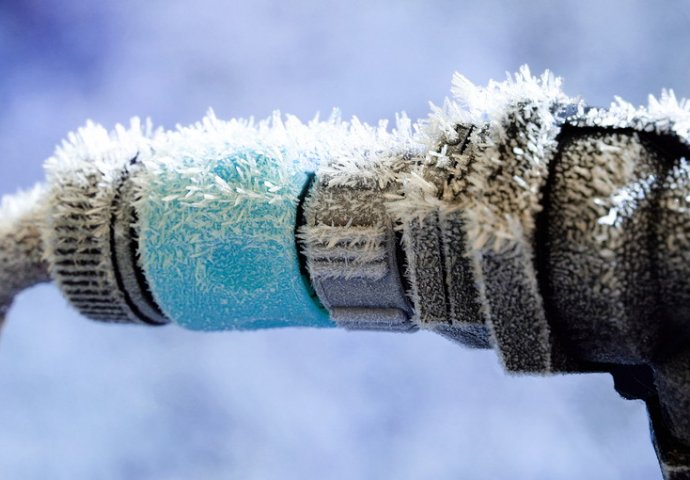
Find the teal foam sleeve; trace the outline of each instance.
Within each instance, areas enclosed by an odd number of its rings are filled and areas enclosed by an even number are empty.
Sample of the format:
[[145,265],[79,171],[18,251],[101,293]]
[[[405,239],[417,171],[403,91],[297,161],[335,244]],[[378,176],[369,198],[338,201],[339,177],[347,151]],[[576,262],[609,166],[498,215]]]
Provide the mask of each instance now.
[[277,118],[270,125],[239,121],[221,122],[211,115],[198,125],[161,136],[154,147],[155,154],[144,159],[145,169],[136,179],[140,198],[137,203],[140,250],[140,263],[157,303],[170,320],[191,330],[249,330],[280,327],[328,327],[335,326],[301,274],[295,241],[296,215],[299,198],[317,161],[313,151],[296,130]]

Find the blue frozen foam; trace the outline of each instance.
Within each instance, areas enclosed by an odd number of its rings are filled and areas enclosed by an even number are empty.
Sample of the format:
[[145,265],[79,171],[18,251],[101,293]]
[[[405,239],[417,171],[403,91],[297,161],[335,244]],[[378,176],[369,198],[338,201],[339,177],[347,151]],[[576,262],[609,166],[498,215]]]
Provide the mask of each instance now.
[[200,158],[181,149],[172,156],[161,155],[147,160],[147,175],[139,183],[141,198],[138,202],[140,261],[155,299],[169,320],[192,330],[252,330],[264,328],[301,326],[310,327],[330,327],[335,325],[301,274],[295,241],[295,225],[299,197],[310,177],[298,161],[289,161],[289,156],[277,148],[251,148],[226,144],[220,153]]

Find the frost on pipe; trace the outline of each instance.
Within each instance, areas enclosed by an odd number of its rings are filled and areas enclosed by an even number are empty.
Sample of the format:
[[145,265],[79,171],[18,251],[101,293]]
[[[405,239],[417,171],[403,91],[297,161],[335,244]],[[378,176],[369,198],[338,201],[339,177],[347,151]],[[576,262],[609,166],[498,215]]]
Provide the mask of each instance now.
[[14,297],[19,292],[38,283],[50,281],[47,265],[43,258],[43,252],[41,236],[42,226],[47,210],[46,192],[42,186],[37,186],[33,189],[10,196],[3,197],[0,202],[0,326],[1,326]]
[[[266,121],[220,120],[211,114],[198,124],[171,132],[156,131],[136,121],[111,132],[92,124],[72,135],[49,162],[47,192],[24,198],[37,207],[18,211],[5,200],[0,228],[0,299],[5,307],[18,290],[46,276],[39,251],[44,250],[51,274],[72,304],[89,318],[156,325],[171,322],[197,330],[253,329],[286,326],[337,327],[404,332],[428,329],[469,347],[495,349],[507,371],[518,373],[610,372],[621,396],[646,400],[658,455],[666,479],[690,478],[690,167],[690,107],[667,92],[638,109],[618,99],[607,109],[592,108],[562,92],[560,80],[547,73],[536,78],[525,68],[512,78],[480,88],[459,75],[454,78],[452,97],[416,124],[401,115],[392,129],[333,118],[305,123],[278,114]],[[29,280],[15,274],[24,265],[36,266]],[[30,224],[33,234],[11,237]],[[36,228],[42,232],[43,247],[34,241]]]

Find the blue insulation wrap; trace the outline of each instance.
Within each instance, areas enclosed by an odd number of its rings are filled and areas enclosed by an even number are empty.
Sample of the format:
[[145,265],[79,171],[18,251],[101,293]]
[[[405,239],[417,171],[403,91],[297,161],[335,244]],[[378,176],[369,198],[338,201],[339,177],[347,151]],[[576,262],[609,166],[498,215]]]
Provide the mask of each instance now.
[[[301,274],[295,239],[296,214],[300,195],[308,181],[307,164],[291,149],[276,144],[262,145],[254,129],[246,125],[235,125],[245,144],[232,143],[232,136],[219,135],[217,120],[210,118],[206,123],[161,139],[154,155],[146,160],[146,173],[138,179],[141,198],[138,205],[141,264],[155,299],[169,320],[192,330],[249,330],[292,326],[321,327],[335,326]],[[197,145],[194,150],[185,148],[189,144]],[[256,144],[247,146],[247,140]]]

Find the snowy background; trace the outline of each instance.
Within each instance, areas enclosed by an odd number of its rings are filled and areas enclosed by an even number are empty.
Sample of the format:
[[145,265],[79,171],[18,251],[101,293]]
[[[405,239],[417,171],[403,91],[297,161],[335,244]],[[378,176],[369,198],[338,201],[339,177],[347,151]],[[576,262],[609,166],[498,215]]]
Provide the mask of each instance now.
[[[173,326],[156,329],[95,324],[76,315],[52,286],[40,286],[19,296],[0,340],[0,479],[12,479],[627,479],[661,478],[649,438],[643,403],[620,400],[608,376],[512,377],[504,375],[493,352],[466,350],[430,333],[404,335],[301,330],[208,334],[192,333]],[[109,126],[138,114],[168,128],[198,120],[212,106],[221,118],[253,115],[264,118],[275,108],[307,118],[336,106],[371,123],[404,109],[413,119],[427,115],[429,99],[437,104],[448,94],[452,72],[458,70],[482,85],[528,62],[535,72],[549,68],[566,78],[565,91],[604,106],[617,94],[638,105],[665,86],[682,96],[690,96],[690,2],[576,1],[469,2],[417,0],[322,1],[121,0],[111,3],[82,0],[5,0],[0,2],[0,193],[11,193],[42,179],[42,162],[66,133],[90,118]]]

